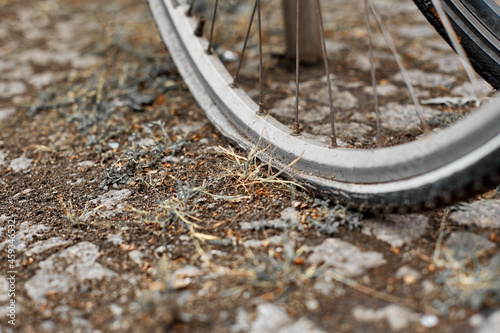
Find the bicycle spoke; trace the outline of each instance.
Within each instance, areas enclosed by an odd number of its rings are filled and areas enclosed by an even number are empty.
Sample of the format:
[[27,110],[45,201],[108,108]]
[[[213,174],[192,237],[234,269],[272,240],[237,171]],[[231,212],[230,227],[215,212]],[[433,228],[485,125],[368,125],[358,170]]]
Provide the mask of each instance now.
[[190,5],[187,11],[186,10],[186,15],[188,16],[192,16],[193,9],[195,4],[196,0],[192,0]]
[[218,0],[215,0],[214,12],[212,21],[210,35],[209,42],[208,46],[207,51],[208,54],[212,54],[212,46],[213,36],[215,24],[217,13],[218,4]]
[[297,9],[296,12],[296,39],[295,43],[296,49],[296,89],[295,112],[295,118],[292,135],[300,135],[299,112],[299,94],[300,90],[299,73],[300,65],[299,50],[300,52],[299,45],[299,37],[300,27],[299,22],[300,14],[299,16],[300,10],[300,0],[296,0]]
[[430,127],[424,117],[421,105],[417,97],[412,83],[411,82],[409,75],[405,68],[403,64],[400,56],[387,30],[384,25],[380,16],[377,11],[374,7],[371,2],[368,1],[367,3],[372,14],[383,35],[385,40],[391,51],[401,72],[403,78],[407,87],[413,102],[416,108],[416,112],[421,124],[422,129],[426,132],[430,131]]
[[258,114],[264,115],[263,89],[263,62],[262,39],[262,32],[261,9],[261,0],[256,0],[257,1],[258,17],[258,23],[259,45],[259,109]]
[[435,8],[453,46],[453,47],[459,56],[461,62],[471,83],[476,94],[476,106],[479,106],[480,100],[480,84],[476,75],[472,68],[470,61],[467,56],[464,49],[459,41],[455,32],[448,17],[445,12],[442,6],[441,1],[437,0],[431,0]]
[[194,35],[198,37],[202,37],[203,36],[203,32],[206,21],[204,16],[199,16],[198,19],[197,25],[194,32]]
[[372,37],[372,33],[370,25],[369,14],[370,14],[368,4],[368,0],[365,0],[365,16],[369,49],[369,56],[371,71],[371,78],[373,90],[374,101],[374,105],[376,116],[376,121],[377,133],[376,138],[377,144],[380,148],[382,145],[382,137],[380,125],[380,118],[378,98],[377,85],[375,72],[374,57],[373,52]]
[[318,17],[319,25],[319,29],[323,56],[327,82],[328,87],[329,103],[330,110],[331,130],[331,148],[337,147],[337,143],[336,136],[334,116],[335,116],[335,110],[333,104],[333,100],[331,82],[328,62],[328,58],[324,33],[324,29],[321,10],[320,0],[316,0],[316,8]]
[[245,53],[251,29],[255,15],[256,10],[258,5],[258,0],[256,0],[253,9],[248,27],[246,34],[246,37],[244,41],[240,58],[238,65],[237,70],[232,83],[233,87],[236,87],[238,83],[239,77],[240,72],[244,58]]

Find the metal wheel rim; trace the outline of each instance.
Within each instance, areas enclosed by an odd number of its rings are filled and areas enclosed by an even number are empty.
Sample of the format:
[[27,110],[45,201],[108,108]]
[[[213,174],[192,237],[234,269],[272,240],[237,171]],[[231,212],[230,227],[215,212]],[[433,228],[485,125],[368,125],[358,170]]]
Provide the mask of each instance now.
[[[306,180],[349,191],[363,193],[397,191],[422,186],[459,170],[480,160],[500,146],[500,130],[495,124],[500,123],[500,103],[498,99],[478,110],[465,121],[460,121],[455,125],[436,134],[429,135],[424,139],[398,146],[368,150],[340,148],[330,150],[328,145],[312,140],[289,135],[291,130],[271,117],[262,117],[257,115],[258,105],[239,89],[227,90],[233,79],[216,56],[206,54],[206,41],[202,39],[195,39],[191,36],[196,24],[195,20],[184,15],[187,4],[179,1],[177,7],[169,0],[150,0],[162,38],[167,41],[171,55],[199,104],[204,106],[207,115],[220,131],[246,149],[259,140],[263,146],[270,144],[269,154],[278,158],[282,167],[301,156],[300,160],[295,164],[293,173]],[[231,110],[239,110],[237,115]]]

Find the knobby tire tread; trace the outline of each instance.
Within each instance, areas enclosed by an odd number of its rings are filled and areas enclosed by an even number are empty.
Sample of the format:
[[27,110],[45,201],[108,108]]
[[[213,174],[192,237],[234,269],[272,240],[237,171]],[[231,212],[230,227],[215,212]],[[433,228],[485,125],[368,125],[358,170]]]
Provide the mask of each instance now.
[[[335,194],[336,202],[345,205],[350,208],[365,212],[371,212],[376,214],[397,213],[411,213],[440,208],[461,201],[469,199],[475,195],[483,194],[493,188],[500,183],[500,147],[498,150],[469,167],[447,177],[437,182],[409,190],[376,195],[363,195],[346,193],[341,196]],[[332,190],[328,188],[324,188],[309,184],[311,188],[319,193],[326,198],[332,198]]]

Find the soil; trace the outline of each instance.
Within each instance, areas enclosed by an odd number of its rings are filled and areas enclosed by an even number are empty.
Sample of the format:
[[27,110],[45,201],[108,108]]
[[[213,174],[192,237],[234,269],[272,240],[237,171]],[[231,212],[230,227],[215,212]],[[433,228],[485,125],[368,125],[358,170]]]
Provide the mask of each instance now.
[[[15,270],[15,296],[0,295],[2,309],[16,300],[15,327],[4,309],[0,321],[1,331],[30,332],[245,332],[298,331],[309,332],[464,332],[499,329],[494,320],[500,306],[499,260],[500,226],[495,190],[462,204],[414,215],[371,216],[322,200],[289,179],[273,178],[273,171],[256,160],[254,155],[234,147],[208,121],[185,86],[160,39],[146,3],[133,1],[53,0],[41,2],[0,0],[0,54],[0,199],[1,242],[0,267],[6,278]],[[338,79],[370,86],[367,72],[358,75],[346,59],[336,67]],[[391,136],[389,127],[384,141],[396,144],[420,134],[417,129]],[[489,248],[472,251],[468,243],[453,244],[454,236],[469,240],[480,237]],[[347,121],[367,105],[361,88],[356,90],[362,105],[339,116]],[[312,256],[323,251],[334,257],[345,252],[346,257],[333,263],[324,258],[314,261]],[[15,251],[9,252],[10,223],[15,225]],[[487,288],[483,286],[476,272],[493,273]],[[475,254],[474,261],[455,255],[460,250]],[[448,94],[452,88],[431,87],[439,96]],[[373,139],[362,139],[363,146],[373,145]],[[24,87],[20,93],[10,93],[17,85]],[[471,213],[468,218],[456,217],[463,211]],[[397,71],[394,67],[387,67],[388,77]],[[468,107],[454,110],[458,113],[468,113]],[[345,137],[349,145],[356,145],[354,139]],[[492,217],[486,223],[480,214]],[[354,266],[355,273],[342,265]],[[407,97],[396,102],[407,103]]]

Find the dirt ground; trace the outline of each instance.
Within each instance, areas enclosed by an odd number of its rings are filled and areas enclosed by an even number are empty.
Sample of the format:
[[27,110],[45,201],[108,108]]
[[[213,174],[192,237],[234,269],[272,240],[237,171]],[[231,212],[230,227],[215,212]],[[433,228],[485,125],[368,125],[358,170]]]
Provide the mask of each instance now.
[[[38,1],[0,0],[0,249],[0,270],[0,332],[390,332],[500,332],[500,202],[495,191],[454,206],[419,214],[375,216],[354,211],[315,196],[291,180],[273,176],[275,172],[257,161],[254,154],[236,148],[211,125],[188,91],[160,39],[146,3],[127,0],[106,1],[54,0]],[[397,6],[405,15],[418,15],[400,28],[425,36],[427,45],[421,50],[422,39],[404,45],[423,69],[441,76],[422,76],[421,98],[449,95],[461,82],[444,83],[455,62],[434,62],[430,59],[449,59],[449,52],[411,6]],[[366,61],[347,54],[346,44],[330,43],[330,50],[340,50],[336,78],[352,89],[351,97],[344,91],[335,91],[338,101],[361,100],[359,108],[347,106],[341,120],[353,120],[362,115],[363,121],[345,127],[349,133],[373,133],[371,114],[358,111],[370,104],[364,100],[369,73],[352,68]],[[445,106],[437,106],[431,115],[444,122],[454,117]],[[397,72],[380,56],[382,66],[390,76]],[[386,134],[386,141],[404,141],[407,133],[399,137]],[[384,130],[391,133],[401,119],[396,118]],[[360,30],[350,30],[337,23],[345,31],[362,38]],[[315,122],[306,125],[313,134],[318,128]],[[347,135],[342,138],[350,145],[357,145]],[[399,86],[390,91],[399,96]]]

